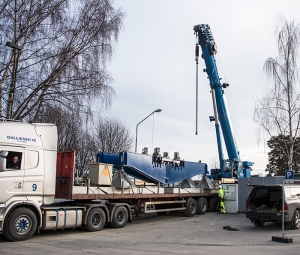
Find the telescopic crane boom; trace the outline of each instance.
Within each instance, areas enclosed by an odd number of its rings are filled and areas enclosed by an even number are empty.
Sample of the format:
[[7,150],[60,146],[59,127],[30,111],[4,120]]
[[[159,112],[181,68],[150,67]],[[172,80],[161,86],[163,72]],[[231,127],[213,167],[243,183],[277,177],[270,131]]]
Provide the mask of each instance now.
[[[252,162],[244,161],[240,161],[239,152],[236,145],[234,137],[228,109],[226,103],[224,91],[229,85],[228,83],[221,83],[221,79],[219,76],[214,55],[215,56],[217,53],[217,47],[210,29],[209,25],[205,24],[194,25],[194,30],[197,38],[196,49],[196,62],[198,65],[199,49],[199,44],[202,51],[201,57],[204,59],[206,67],[203,71],[207,73],[210,85],[212,97],[214,113],[214,116],[210,116],[210,121],[215,121],[215,125],[218,147],[220,165],[220,169],[215,169],[211,171],[215,179],[237,177],[238,178],[247,176],[253,164]],[[225,160],[223,155],[221,138],[220,125],[228,156],[228,159]]]

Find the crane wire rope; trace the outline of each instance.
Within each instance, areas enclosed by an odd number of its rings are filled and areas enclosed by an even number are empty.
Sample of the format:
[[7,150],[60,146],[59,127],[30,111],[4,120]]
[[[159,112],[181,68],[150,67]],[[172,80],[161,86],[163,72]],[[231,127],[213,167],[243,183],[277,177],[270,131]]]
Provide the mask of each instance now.
[[153,153],[153,140],[154,126],[154,115],[153,113],[153,117],[152,130],[152,146],[151,150]]
[[225,78],[225,73],[223,69],[223,67],[221,61],[220,55],[218,52],[218,59],[220,63],[221,69],[221,71],[223,75],[225,82],[226,83],[227,83],[226,76]]
[[200,44],[196,43],[195,53],[196,69],[196,128],[195,135],[198,135],[198,65],[199,49],[199,45]]

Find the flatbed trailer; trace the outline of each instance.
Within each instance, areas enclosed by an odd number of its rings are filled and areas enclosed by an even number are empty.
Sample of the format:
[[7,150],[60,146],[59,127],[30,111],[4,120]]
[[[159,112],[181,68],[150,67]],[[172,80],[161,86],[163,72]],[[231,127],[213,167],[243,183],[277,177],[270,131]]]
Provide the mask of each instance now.
[[[146,213],[154,213],[183,210],[187,216],[193,216],[196,214],[205,214],[208,208],[212,211],[217,211],[219,208],[219,200],[217,190],[205,185],[205,180],[203,185],[198,187],[193,187],[187,188],[180,185],[170,185],[164,186],[159,183],[155,185],[146,185],[146,183],[139,185],[131,184],[126,188],[117,188],[113,186],[111,177],[108,174],[109,185],[91,185],[88,177],[85,185],[79,186],[74,186],[74,172],[72,164],[74,155],[73,152],[58,153],[57,167],[56,197],[78,202],[83,201],[102,201],[105,205],[113,204],[117,207],[120,202],[124,207],[124,202],[128,208],[133,208],[135,214]],[[133,211],[128,209],[129,220],[132,218],[131,213]],[[113,167],[108,165],[99,163],[104,166],[103,169],[107,167]],[[67,165],[71,167],[68,168],[64,167]]]
[[[137,205],[144,210],[134,213],[145,213],[158,212],[159,209],[153,209],[150,205],[166,205],[159,210],[163,211],[170,211],[179,210],[178,207],[174,208],[169,205],[174,204],[182,204],[180,210],[186,210],[186,205],[188,200],[191,199],[195,200],[196,202],[201,198],[202,204],[197,203],[197,207],[195,207],[196,213],[198,209],[198,214],[204,214],[208,208],[212,211],[217,211],[219,207],[219,200],[216,192],[207,190],[207,191],[200,190],[197,192],[194,188],[190,190],[188,189],[184,189],[184,193],[180,193],[180,188],[160,188],[161,192],[170,192],[170,189],[173,189],[175,193],[159,193],[147,194],[139,193],[135,194],[125,193],[117,193],[122,191],[116,189],[114,194],[79,194],[73,193],[70,198],[75,201],[85,201],[100,200],[104,200],[108,203],[118,203],[122,202],[132,206]],[[150,189],[147,187],[141,188],[142,189]],[[196,205],[192,204],[192,208]],[[201,208],[197,208],[200,206],[201,204]],[[188,212],[189,214],[194,212]],[[74,188],[77,189],[76,185]]]

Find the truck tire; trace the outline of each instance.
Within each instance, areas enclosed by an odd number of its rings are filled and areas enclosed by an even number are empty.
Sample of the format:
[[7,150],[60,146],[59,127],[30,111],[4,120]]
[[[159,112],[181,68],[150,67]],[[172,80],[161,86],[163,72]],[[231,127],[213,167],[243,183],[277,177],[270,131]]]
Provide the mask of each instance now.
[[33,236],[37,229],[37,218],[34,212],[31,210],[27,208],[18,208],[13,211],[12,211],[7,220],[3,234],[8,240],[15,241],[23,241],[28,239]]
[[300,212],[299,210],[295,210],[292,222],[294,223],[292,225],[294,229],[299,229],[300,227]]
[[207,204],[207,199],[204,197],[199,197],[201,198],[197,198],[197,214],[204,214],[207,212],[208,202]]
[[184,213],[187,217],[191,217],[195,216],[195,215],[197,212],[197,203],[195,199],[191,198],[186,202],[186,208],[184,212]]
[[219,211],[220,207],[220,198],[216,196],[212,197],[209,200],[209,207],[210,211],[214,212]]
[[127,224],[128,220],[128,212],[125,206],[120,206],[116,207],[113,213],[112,218],[112,222],[109,224],[114,228],[122,228]]
[[100,231],[104,226],[106,222],[106,216],[104,211],[100,208],[94,208],[88,213],[87,220],[87,224],[84,225],[84,228],[88,231],[92,232],[96,231]]

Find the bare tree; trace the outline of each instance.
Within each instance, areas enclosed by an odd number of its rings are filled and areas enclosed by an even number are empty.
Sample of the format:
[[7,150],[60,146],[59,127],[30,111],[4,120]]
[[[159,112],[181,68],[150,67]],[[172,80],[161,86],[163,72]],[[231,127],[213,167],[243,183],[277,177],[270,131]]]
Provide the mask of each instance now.
[[40,122],[50,123],[54,123],[57,127],[58,131],[58,151],[76,151],[75,166],[76,169],[80,175],[88,171],[89,163],[92,163],[96,161],[96,157],[97,149],[94,137],[93,136],[93,132],[89,131],[91,130],[92,117],[90,113],[86,112],[82,113],[81,108],[77,105],[72,106],[68,106],[68,110],[64,110],[58,107],[52,108],[53,109],[46,108],[45,111],[42,111],[37,120]]
[[51,109],[47,108],[39,115],[38,120],[39,122],[52,123],[56,124],[58,131],[58,151],[76,151],[75,168],[81,174],[87,172],[90,163],[95,162],[97,152],[102,151],[115,153],[131,149],[133,141],[130,131],[120,120],[111,118],[99,118],[95,124],[93,124],[92,112],[83,112],[79,105],[74,105],[72,106],[68,106],[68,109],[72,108],[71,111],[62,109],[57,106]]
[[107,152],[116,153],[122,151],[127,151],[131,150],[133,139],[132,134],[131,136],[130,131],[120,120],[111,118],[99,118],[95,126],[95,138],[98,150]]
[[213,169],[220,169],[220,163],[218,158],[216,157],[212,157],[210,163],[210,168]]
[[270,137],[282,134],[290,138],[285,142],[284,151],[288,160],[289,169],[292,169],[294,146],[296,139],[299,135],[300,103],[299,78],[297,65],[300,30],[299,24],[295,24],[294,20],[288,21],[284,17],[279,17],[276,31],[277,41],[277,45],[279,56],[275,58],[270,57],[264,64],[264,69],[268,76],[273,79],[273,87],[260,99],[258,98],[256,102],[254,114],[254,119],[260,126],[262,131],[265,131]]
[[14,75],[13,68],[17,62],[16,52],[4,46],[5,42],[12,41],[21,47],[18,69],[16,71],[17,80],[15,84],[13,105],[14,105],[12,117],[19,120],[36,121],[42,108],[51,108],[55,105],[67,106],[75,99],[77,103],[83,106],[89,104],[94,100],[99,100],[109,106],[114,92],[110,85],[111,78],[106,71],[105,64],[112,54],[114,41],[116,41],[122,24],[123,12],[119,9],[114,9],[111,0],[5,0],[0,5],[0,38],[2,42],[0,46],[0,109],[1,117],[5,117],[4,114],[9,106],[9,93]]

